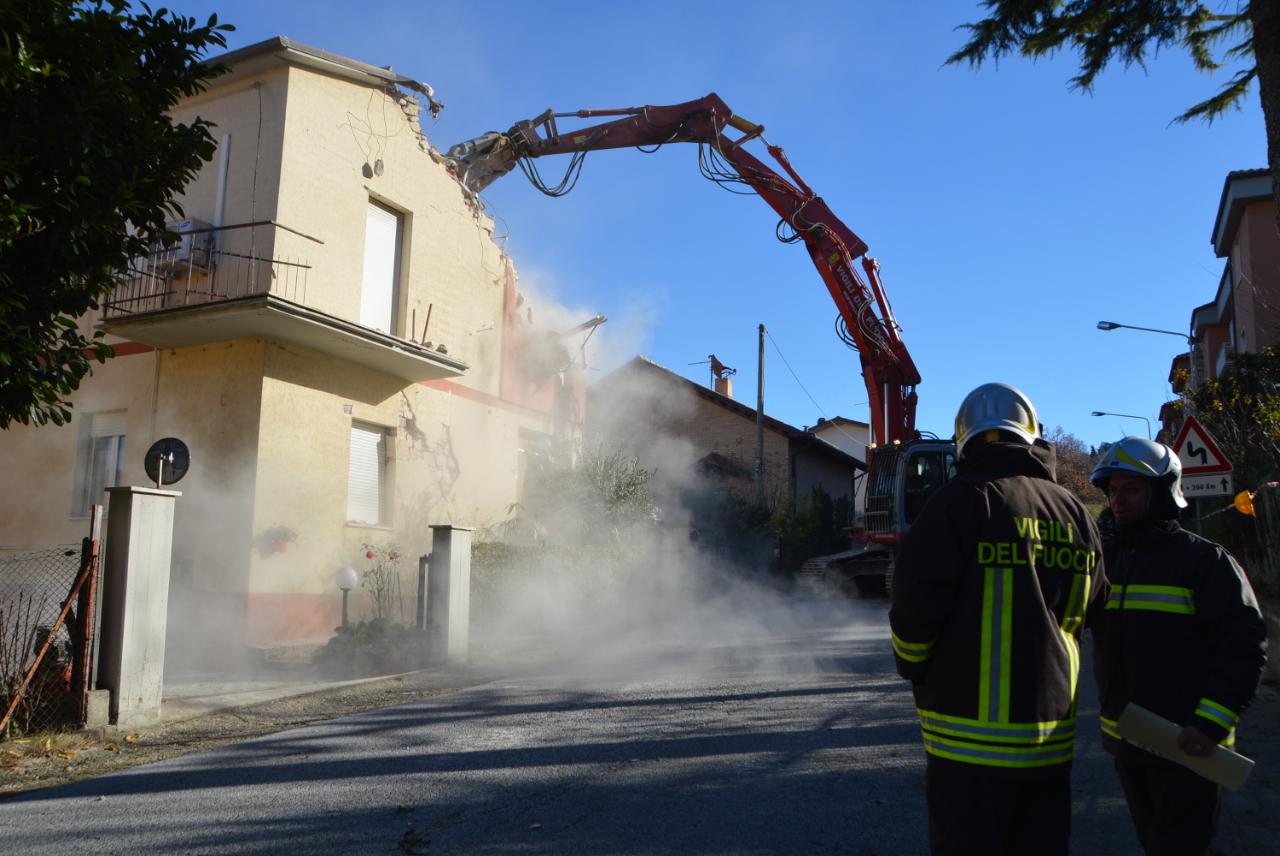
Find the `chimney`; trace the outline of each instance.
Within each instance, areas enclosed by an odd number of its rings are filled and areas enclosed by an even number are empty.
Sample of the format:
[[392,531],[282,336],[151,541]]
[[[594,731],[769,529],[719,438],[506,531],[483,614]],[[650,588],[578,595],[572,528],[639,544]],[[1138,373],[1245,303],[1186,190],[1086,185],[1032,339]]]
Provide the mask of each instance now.
[[714,390],[718,393],[729,398],[733,399],[733,389],[731,377],[724,376],[722,377],[716,377],[714,383]]

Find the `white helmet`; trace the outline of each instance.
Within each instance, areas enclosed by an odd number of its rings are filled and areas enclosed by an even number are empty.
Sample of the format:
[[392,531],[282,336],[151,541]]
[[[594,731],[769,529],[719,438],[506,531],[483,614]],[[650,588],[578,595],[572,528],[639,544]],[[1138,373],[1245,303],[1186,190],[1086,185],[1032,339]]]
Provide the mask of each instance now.
[[[1135,475],[1154,479],[1168,490],[1153,493],[1152,509],[1160,517],[1176,517],[1178,509],[1186,508],[1188,504],[1181,489],[1181,462],[1170,447],[1144,438],[1130,436],[1124,438],[1107,448],[1100,462],[1091,473],[1090,482],[1105,492],[1111,476],[1121,474]],[[1174,509],[1171,515],[1167,504],[1171,500]]]
[[1034,407],[1028,398],[1014,387],[1000,383],[988,383],[977,387],[966,396],[957,413],[955,423],[955,438],[959,456],[963,458],[968,441],[988,430],[1006,431],[1030,446],[1039,435],[1038,421]]

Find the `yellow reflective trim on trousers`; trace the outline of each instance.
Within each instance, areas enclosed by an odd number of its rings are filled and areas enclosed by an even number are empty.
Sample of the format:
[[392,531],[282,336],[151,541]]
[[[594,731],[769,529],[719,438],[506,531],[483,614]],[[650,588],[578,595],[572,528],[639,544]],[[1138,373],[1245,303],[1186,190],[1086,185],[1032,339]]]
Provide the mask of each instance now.
[[1024,745],[1037,745],[1052,741],[1072,739],[1075,731],[1075,719],[1071,718],[1055,721],[1027,723],[994,723],[937,713],[923,709],[917,709],[923,731],[990,742]]
[[914,643],[903,640],[891,631],[891,638],[894,651],[900,658],[912,662],[922,662],[928,659],[932,653],[937,641],[932,641],[924,643]]
[[988,746],[951,740],[926,734],[924,738],[924,745],[927,752],[938,757],[983,766],[1015,768],[1041,767],[1070,762],[1073,752],[1072,740],[1031,748],[1016,748]]

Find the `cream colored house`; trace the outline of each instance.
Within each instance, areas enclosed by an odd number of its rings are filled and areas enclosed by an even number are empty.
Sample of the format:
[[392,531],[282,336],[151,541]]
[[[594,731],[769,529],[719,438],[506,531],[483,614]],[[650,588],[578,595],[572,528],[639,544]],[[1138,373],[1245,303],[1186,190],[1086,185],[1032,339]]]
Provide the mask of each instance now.
[[[430,524],[482,526],[501,521],[519,497],[524,451],[580,434],[585,395],[564,334],[542,328],[517,289],[513,266],[493,240],[493,225],[468,198],[420,130],[418,95],[434,108],[429,88],[395,73],[277,37],[217,58],[232,70],[174,111],[179,122],[201,116],[214,123],[220,151],[185,192],[181,244],[142,260],[87,325],[105,328],[117,353],[75,392],[72,424],[0,432],[0,464],[9,487],[0,499],[0,549],[77,541],[85,534],[87,510],[112,483],[147,484],[143,456],[155,440],[176,436],[190,448],[191,469],[178,484],[170,616],[170,660],[178,669],[259,648],[324,639],[338,621],[340,597],[334,572],[347,564],[366,571],[365,544],[400,548],[410,618],[417,556],[430,550]],[[358,617],[368,604],[357,595],[351,606]]]

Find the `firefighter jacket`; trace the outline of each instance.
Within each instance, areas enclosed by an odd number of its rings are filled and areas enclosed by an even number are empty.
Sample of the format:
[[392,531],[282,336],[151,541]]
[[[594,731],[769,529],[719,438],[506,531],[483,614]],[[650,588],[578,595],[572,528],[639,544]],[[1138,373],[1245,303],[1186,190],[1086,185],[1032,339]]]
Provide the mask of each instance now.
[[1051,447],[1039,440],[1034,446],[1006,442],[983,445],[959,462],[959,474],[935,494],[901,544],[895,566],[890,617],[893,647],[899,674],[912,681],[925,746],[932,762],[973,764],[994,774],[1020,776],[1059,770],[1072,759],[1081,633],[1087,611],[1103,589],[1101,539],[1086,506],[1055,482],[1056,455]]
[[1254,695],[1266,658],[1266,628],[1251,586],[1237,562],[1221,546],[1183,530],[1176,521],[1150,521],[1119,526],[1105,547],[1107,573],[1111,583],[1110,594],[1097,620],[1093,621],[1095,672],[1099,687],[1104,745],[1114,752],[1122,741],[1114,725],[1127,703],[1133,702],[1180,725],[1191,725],[1223,745],[1233,745],[1235,725]]

